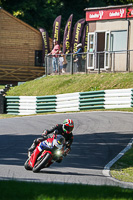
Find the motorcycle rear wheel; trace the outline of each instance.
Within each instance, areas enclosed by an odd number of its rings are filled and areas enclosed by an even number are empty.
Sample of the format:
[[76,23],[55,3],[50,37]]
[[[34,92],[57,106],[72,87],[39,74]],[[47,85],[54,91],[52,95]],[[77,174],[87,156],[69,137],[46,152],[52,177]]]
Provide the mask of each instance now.
[[44,156],[46,157],[41,158],[40,160],[36,162],[32,170],[34,173],[39,172],[42,168],[46,167],[45,166],[51,158],[52,157],[50,153],[48,153]]

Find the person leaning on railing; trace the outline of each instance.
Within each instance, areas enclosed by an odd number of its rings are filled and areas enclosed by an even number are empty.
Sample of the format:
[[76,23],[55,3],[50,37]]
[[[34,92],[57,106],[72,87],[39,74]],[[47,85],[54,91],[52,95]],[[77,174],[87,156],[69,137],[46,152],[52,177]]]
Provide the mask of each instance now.
[[50,53],[49,52],[48,56],[52,55],[53,59],[52,57],[53,72],[56,73],[58,72],[58,56],[60,49],[60,47],[57,41],[55,40],[52,42],[54,43],[54,47]]

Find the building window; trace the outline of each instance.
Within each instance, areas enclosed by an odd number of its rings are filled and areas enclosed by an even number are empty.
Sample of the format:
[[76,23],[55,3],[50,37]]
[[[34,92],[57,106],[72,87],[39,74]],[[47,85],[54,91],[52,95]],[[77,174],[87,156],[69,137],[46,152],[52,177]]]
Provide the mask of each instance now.
[[35,66],[43,66],[43,51],[41,50],[35,50]]
[[111,49],[109,50],[114,51],[118,51],[127,50],[127,31],[125,30],[121,31],[112,31],[111,34]]

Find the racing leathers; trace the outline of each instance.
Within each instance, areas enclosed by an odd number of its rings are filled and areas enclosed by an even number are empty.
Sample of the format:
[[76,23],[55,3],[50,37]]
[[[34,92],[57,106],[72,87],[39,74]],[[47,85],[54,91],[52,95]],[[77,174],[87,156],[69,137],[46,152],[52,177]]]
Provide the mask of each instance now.
[[69,134],[64,132],[62,126],[63,128],[63,124],[57,124],[57,125],[53,127],[49,130],[46,130],[43,132],[41,137],[34,140],[33,143],[29,149],[29,151],[33,151],[39,143],[48,138],[53,136],[53,134],[57,134],[61,135],[65,138],[66,142],[66,148],[64,152],[64,156],[65,156],[69,153],[71,149],[71,145],[73,141],[73,134],[72,132],[70,133]]

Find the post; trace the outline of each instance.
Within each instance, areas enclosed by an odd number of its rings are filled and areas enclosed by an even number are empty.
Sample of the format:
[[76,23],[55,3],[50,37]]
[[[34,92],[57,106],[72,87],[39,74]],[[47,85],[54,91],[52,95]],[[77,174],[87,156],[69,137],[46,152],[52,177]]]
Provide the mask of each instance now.
[[0,114],[4,114],[4,110],[5,102],[5,96],[3,96],[3,95],[0,91]]
[[98,74],[100,74],[100,70],[99,59],[99,52],[98,54]]
[[128,53],[129,49],[129,34],[130,22],[128,18],[127,20],[128,24],[127,35],[127,56],[126,67],[126,71],[129,71],[129,54],[128,56],[129,52]]
[[70,64],[71,68],[70,66],[71,72],[72,75],[73,73],[73,54],[71,52],[71,66]]
[[45,73],[47,77],[47,56],[45,56]]

